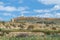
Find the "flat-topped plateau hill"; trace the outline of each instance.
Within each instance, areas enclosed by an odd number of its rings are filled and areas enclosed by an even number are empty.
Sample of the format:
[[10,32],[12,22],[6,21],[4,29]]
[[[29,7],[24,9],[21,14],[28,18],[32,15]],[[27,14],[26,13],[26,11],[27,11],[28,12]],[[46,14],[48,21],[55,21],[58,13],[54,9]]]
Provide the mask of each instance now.
[[20,17],[14,18],[10,21],[13,22],[25,22],[36,23],[51,23],[60,24],[60,18],[46,18],[34,17],[26,17],[22,16],[24,17]]
[[60,28],[59,29],[60,25],[60,19],[58,18],[46,18],[34,17],[23,17],[25,16],[21,17],[13,18],[11,21],[7,22],[1,21],[0,24],[0,28],[7,29],[23,29],[27,30],[28,28],[28,30],[37,29],[45,29],[52,30],[53,27],[56,27],[58,31]]

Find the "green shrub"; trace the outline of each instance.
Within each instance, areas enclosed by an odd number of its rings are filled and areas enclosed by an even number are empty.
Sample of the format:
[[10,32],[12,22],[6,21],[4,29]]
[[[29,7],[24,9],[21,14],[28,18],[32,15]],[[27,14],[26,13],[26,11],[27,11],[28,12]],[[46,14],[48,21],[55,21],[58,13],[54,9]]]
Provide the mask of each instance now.
[[27,29],[28,30],[33,30],[34,29],[34,25],[29,25]]

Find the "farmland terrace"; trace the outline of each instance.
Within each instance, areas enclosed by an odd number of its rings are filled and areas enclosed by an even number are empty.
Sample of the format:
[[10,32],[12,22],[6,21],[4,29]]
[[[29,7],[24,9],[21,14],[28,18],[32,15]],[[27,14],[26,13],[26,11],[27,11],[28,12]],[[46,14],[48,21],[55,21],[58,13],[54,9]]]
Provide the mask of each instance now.
[[59,34],[60,36],[60,19],[56,18],[46,18],[32,17],[16,17],[18,18],[13,18],[11,21],[7,22],[1,21],[0,24],[0,35],[5,35],[6,34],[7,36],[7,33],[9,37],[10,34],[17,34],[17,35],[21,33],[22,32],[23,33],[24,32],[28,33],[35,34],[35,33],[39,35],[42,34]]

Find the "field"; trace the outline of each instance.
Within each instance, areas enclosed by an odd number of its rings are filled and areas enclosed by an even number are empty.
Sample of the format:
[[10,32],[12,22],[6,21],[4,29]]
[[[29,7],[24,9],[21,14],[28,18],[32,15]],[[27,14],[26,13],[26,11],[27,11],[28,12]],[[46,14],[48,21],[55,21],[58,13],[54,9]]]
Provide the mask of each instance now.
[[30,17],[18,17],[20,18],[16,18],[8,22],[1,21],[0,24],[0,40],[60,40],[60,19],[53,19],[49,18],[51,19],[47,18],[45,18],[41,19],[43,18]]
[[60,36],[54,36],[56,37],[52,36],[37,36],[25,37],[13,37],[9,38],[4,36],[0,38],[0,40],[60,40]]

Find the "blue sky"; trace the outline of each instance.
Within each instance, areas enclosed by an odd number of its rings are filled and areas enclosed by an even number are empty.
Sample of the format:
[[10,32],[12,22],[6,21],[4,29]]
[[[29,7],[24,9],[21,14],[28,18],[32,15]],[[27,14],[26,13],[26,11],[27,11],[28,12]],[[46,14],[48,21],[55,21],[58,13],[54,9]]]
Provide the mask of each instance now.
[[24,15],[25,16],[29,16],[38,17],[51,18],[60,18],[60,0],[52,0],[54,1],[50,0],[0,0],[0,20],[8,21],[13,18],[17,17],[22,16],[23,13]]

